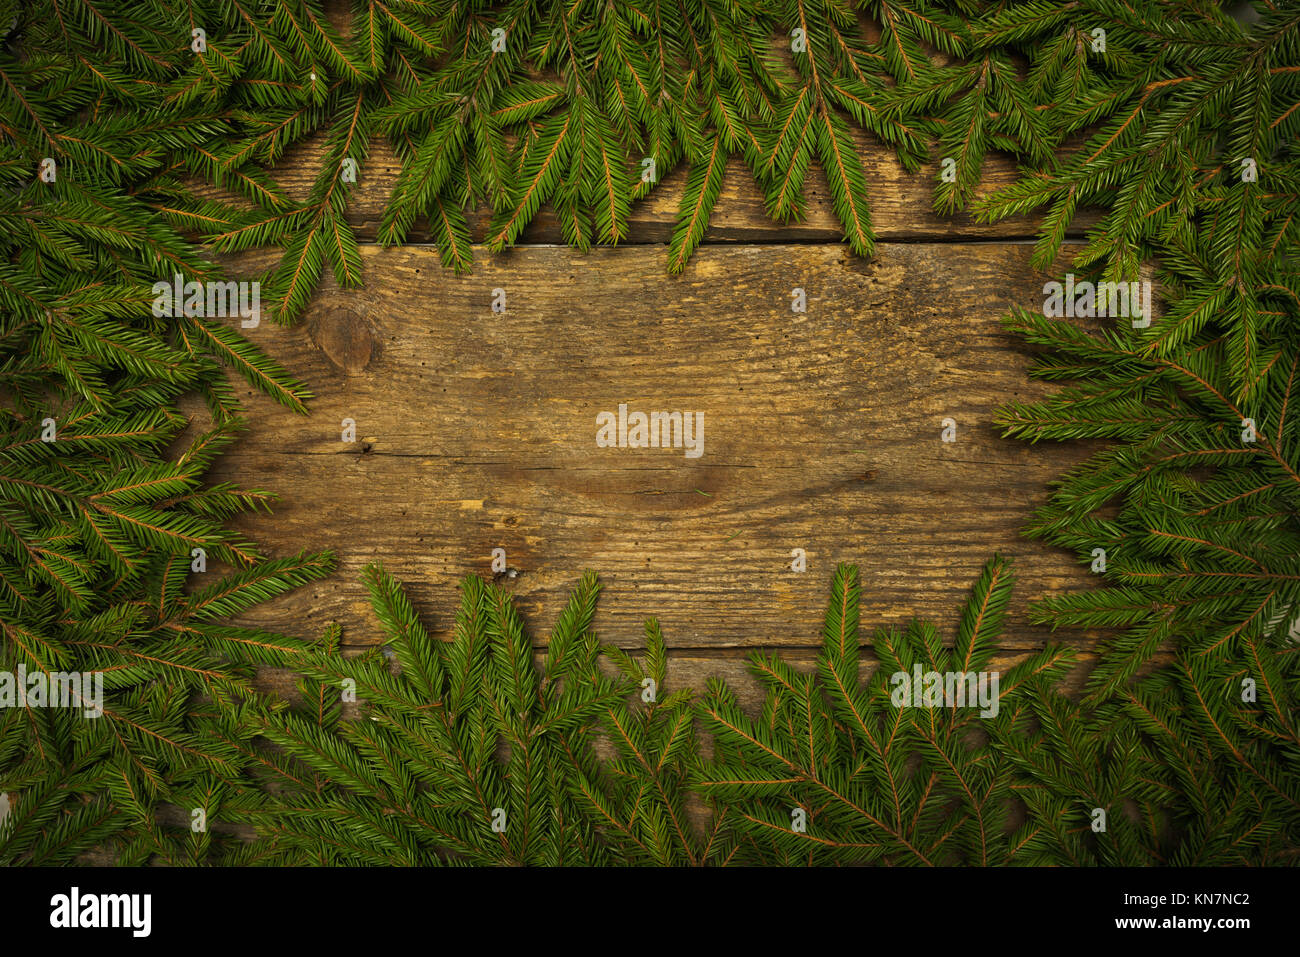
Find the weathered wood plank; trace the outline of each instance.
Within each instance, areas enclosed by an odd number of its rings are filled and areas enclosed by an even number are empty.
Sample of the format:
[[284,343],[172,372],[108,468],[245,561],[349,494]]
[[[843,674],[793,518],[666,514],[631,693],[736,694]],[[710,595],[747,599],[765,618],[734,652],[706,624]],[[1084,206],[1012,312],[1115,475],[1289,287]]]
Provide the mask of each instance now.
[[[489,571],[491,549],[503,547],[516,577],[507,580],[525,615],[543,636],[580,570],[594,567],[607,585],[596,624],[604,639],[638,647],[643,617],[657,614],[672,648],[817,644],[829,577],[838,561],[863,567],[863,621],[874,625],[931,617],[952,635],[960,605],[982,565],[996,550],[1017,558],[1020,584],[1007,647],[1035,647],[1048,636],[1023,616],[1026,600],[1086,585],[1089,575],[1065,555],[1017,537],[1052,478],[1081,457],[1081,451],[999,439],[989,422],[999,403],[1038,391],[1024,376],[1027,359],[997,321],[1009,304],[1040,305],[1026,246],[886,245],[870,263],[835,245],[706,248],[679,278],[664,274],[664,250],[527,248],[484,259],[475,275],[457,278],[441,269],[432,248],[363,249],[368,284],[360,291],[325,290],[295,329],[264,325],[248,334],[318,392],[312,417],[298,417],[250,394],[254,427],[219,464],[213,477],[280,493],[275,515],[247,519],[244,530],[277,553],[330,547],[340,555],[340,572],[259,610],[250,620],[289,632],[310,633],[339,620],[349,643],[379,640],[359,577],[367,561],[383,560],[444,635],[451,624],[459,577]],[[635,410],[703,412],[703,456],[689,459],[682,449],[597,448],[596,415],[624,403]],[[940,442],[941,420],[949,415],[959,424],[956,443]],[[808,313],[791,313],[793,287],[807,290]],[[344,417],[357,422],[357,443],[339,441]],[[793,548],[807,550],[808,572],[791,571]],[[491,311],[493,288],[506,289],[506,313]]]
[[[942,158],[937,156],[918,173],[907,173],[891,151],[875,142],[865,131],[854,128],[854,138],[867,175],[873,228],[881,241],[944,241],[978,239],[1032,239],[1038,217],[1021,216],[990,224],[979,224],[966,214],[942,215],[933,210],[933,191]],[[724,186],[703,242],[707,243],[838,242],[845,232],[834,213],[824,174],[814,163],[807,173],[805,217],[799,222],[780,223],[767,216],[762,195],[744,162],[734,156],[728,165]],[[376,138],[360,167],[346,217],[362,241],[374,241],[401,163],[384,138]],[[646,199],[633,204],[624,245],[665,243],[671,238],[688,168],[683,165],[672,171]],[[318,173],[323,151],[321,134],[291,150],[272,173],[291,199],[305,200]],[[564,243],[553,208],[546,204],[521,237],[519,244]],[[1017,168],[1008,157],[996,153],[986,161],[981,196],[1014,182]],[[485,206],[467,213],[475,243],[484,241],[491,212]],[[1067,235],[1079,237],[1098,220],[1094,210],[1083,211]],[[419,219],[407,238],[411,243],[431,240],[427,220]],[[229,195],[207,185],[197,188],[200,195],[230,199]]]

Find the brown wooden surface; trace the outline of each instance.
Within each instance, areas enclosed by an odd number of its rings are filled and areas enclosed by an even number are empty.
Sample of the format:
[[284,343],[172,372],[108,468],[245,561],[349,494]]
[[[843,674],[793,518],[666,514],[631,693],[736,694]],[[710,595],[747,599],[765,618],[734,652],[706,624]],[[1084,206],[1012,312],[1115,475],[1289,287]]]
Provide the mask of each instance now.
[[[639,647],[642,619],[656,614],[671,648],[709,650],[816,645],[831,572],[840,560],[862,566],[864,625],[901,624],[913,615],[934,620],[951,636],[966,593],[985,560],[996,551],[1015,557],[1019,583],[1006,638],[1007,649],[1035,648],[1050,636],[1024,619],[1027,600],[1087,585],[1090,575],[1067,555],[1018,536],[1054,476],[1081,457],[1081,450],[1002,440],[990,425],[996,406],[1039,389],[1024,376],[1028,358],[997,321],[1011,304],[1040,305],[1042,280],[1028,265],[1029,246],[1006,244],[884,244],[870,263],[833,244],[705,246],[679,278],[665,275],[665,246],[603,249],[584,255],[559,247],[525,247],[497,257],[480,250],[474,274],[458,278],[440,267],[433,247],[364,248],[365,289],[321,291],[301,324],[289,330],[266,323],[247,334],[317,391],[311,417],[297,416],[250,392],[251,429],[212,476],[280,494],[274,515],[250,518],[244,528],[276,554],[329,547],[340,556],[336,575],[260,608],[247,621],[307,636],[338,620],[352,645],[380,640],[359,576],[366,562],[380,560],[404,582],[436,634],[449,633],[459,577],[489,572],[491,549],[502,546],[517,577],[502,579],[541,638],[583,568],[597,569],[605,586],[595,626],[604,640]],[[705,455],[688,460],[680,449],[597,449],[595,415],[623,403],[641,409],[705,412]],[[807,289],[808,313],[791,313],[790,290]],[[939,441],[945,415],[958,422],[957,443]],[[357,443],[340,442],[340,421],[357,420]],[[807,549],[808,572],[789,569],[794,547]],[[491,312],[492,289],[506,289],[507,313]]]
[[[933,210],[933,192],[942,157],[935,156],[916,174],[906,172],[892,152],[855,126],[852,133],[866,172],[873,229],[880,241],[928,241],[1013,240],[1034,238],[1034,219],[1023,215],[991,224],[976,223],[968,214],[940,215]],[[738,156],[731,158],[705,243],[752,243],[839,242],[845,233],[833,210],[825,177],[817,164],[810,164],[806,178],[804,219],[783,224],[769,218],[749,170]],[[379,137],[371,144],[368,156],[359,161],[358,180],[352,192],[346,218],[362,241],[374,241],[401,163],[385,140]],[[671,238],[688,169],[684,163],[668,174],[646,199],[633,204],[624,245],[665,243]],[[317,176],[321,161],[323,136],[318,136],[286,154],[275,174],[289,198],[304,202]],[[1009,158],[997,153],[985,160],[980,195],[1014,183],[1017,168]],[[558,221],[547,204],[519,239],[520,244],[563,243]],[[485,237],[490,211],[482,207],[467,215],[476,243]],[[1097,220],[1093,210],[1083,210],[1066,235],[1078,238]],[[426,220],[420,218],[408,236],[408,242],[430,241]],[[198,193],[230,200],[231,195],[210,187],[200,187]]]

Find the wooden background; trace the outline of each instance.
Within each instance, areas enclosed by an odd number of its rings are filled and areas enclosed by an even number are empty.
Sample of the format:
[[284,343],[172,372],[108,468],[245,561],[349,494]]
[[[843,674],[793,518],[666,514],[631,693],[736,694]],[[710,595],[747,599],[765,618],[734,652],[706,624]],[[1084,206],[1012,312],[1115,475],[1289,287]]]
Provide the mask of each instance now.
[[[749,649],[780,647],[796,662],[812,661],[833,567],[843,560],[861,566],[863,630],[932,618],[951,641],[960,608],[984,562],[997,551],[1014,558],[1018,582],[1004,643],[1009,663],[1052,637],[1025,617],[1029,600],[1089,586],[1091,575],[1066,554],[1019,536],[1055,476],[1083,458],[1085,449],[1002,440],[991,425],[999,404],[1041,393],[1025,374],[1030,356],[998,323],[1012,304],[1041,308],[1043,277],[1028,265],[1034,224],[1023,219],[990,226],[935,215],[929,206],[936,167],[913,177],[862,138],[879,251],[870,262],[849,253],[818,170],[810,170],[808,216],[799,224],[772,223],[744,167],[734,161],[705,242],[680,277],[666,275],[667,245],[686,170],[678,169],[634,212],[628,241],[584,254],[565,248],[547,208],[511,252],[496,256],[477,246],[473,274],[455,277],[418,228],[405,248],[380,249],[373,238],[399,163],[376,142],[362,169],[349,215],[364,244],[365,288],[341,291],[329,280],[293,329],[264,324],[245,333],[316,392],[310,418],[295,415],[248,390],[251,429],[211,476],[279,494],[275,514],[244,519],[240,527],[274,554],[331,548],[340,570],[239,620],[307,637],[338,621],[348,646],[383,640],[359,577],[366,562],[379,560],[404,583],[432,632],[446,637],[454,621],[458,579],[469,572],[490,575],[491,549],[504,547],[510,572],[500,576],[540,642],[583,568],[595,568],[605,586],[595,624],[602,641],[641,648],[643,618],[657,615],[672,652],[670,681],[700,686],[709,674],[724,675],[754,693],[742,675]],[[703,411],[705,454],[690,460],[678,449],[597,449],[595,416],[622,402],[634,409]],[[304,196],[318,169],[318,144],[289,155],[277,173],[292,194]],[[1085,662],[1098,635],[1077,631],[1056,636],[1079,647]],[[1011,166],[988,164],[986,187],[1010,181]],[[939,440],[944,417],[958,422],[956,443]],[[790,310],[794,287],[807,290],[807,313]],[[340,441],[345,416],[357,421],[356,444]],[[793,548],[807,550],[807,572],[791,571]],[[506,313],[491,311],[492,289],[506,290]],[[241,261],[249,273],[274,261],[263,255]],[[486,211],[473,220],[481,239]]]

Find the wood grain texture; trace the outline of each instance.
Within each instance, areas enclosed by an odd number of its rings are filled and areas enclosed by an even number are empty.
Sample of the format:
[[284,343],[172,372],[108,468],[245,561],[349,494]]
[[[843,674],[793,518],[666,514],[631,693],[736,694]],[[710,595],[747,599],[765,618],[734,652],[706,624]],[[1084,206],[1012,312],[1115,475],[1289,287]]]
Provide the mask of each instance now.
[[[936,156],[917,173],[906,172],[891,150],[874,141],[868,133],[855,127],[852,135],[866,172],[873,228],[880,241],[948,241],[1033,239],[1037,216],[1017,216],[991,224],[978,223],[966,213],[944,216],[933,211],[933,191],[942,158]],[[824,174],[815,163],[810,166],[806,177],[804,218],[783,224],[768,217],[762,194],[741,158],[732,156],[704,243],[745,243],[838,242],[845,232],[835,215]],[[368,156],[361,160],[345,218],[362,242],[374,241],[385,208],[401,167],[400,160],[383,137],[371,142]],[[684,163],[666,175],[648,197],[632,205],[625,245],[666,243],[671,238],[688,169]],[[290,199],[305,201],[320,169],[324,137],[321,133],[290,150],[271,173]],[[563,244],[560,226],[549,203],[544,205],[519,240],[519,244]],[[993,154],[985,163],[980,196],[1016,181],[1015,162],[1001,154]],[[491,211],[483,207],[466,211],[475,243],[485,240]],[[1066,234],[1077,239],[1100,218],[1095,210],[1082,210]],[[194,183],[196,195],[237,203],[241,202],[215,186]],[[419,218],[408,235],[408,242],[431,241],[427,219]],[[487,254],[477,249],[477,260]]]
[[[504,547],[513,577],[501,575],[537,635],[543,639],[582,568],[596,568],[606,586],[595,625],[604,640],[638,648],[645,616],[658,615],[671,649],[816,646],[830,577],[838,561],[862,566],[864,627],[905,623],[912,615],[935,620],[950,637],[970,586],[986,560],[998,551],[1016,558],[1017,592],[1004,647],[1035,648],[1050,636],[1025,620],[1027,600],[1087,586],[1091,576],[1070,557],[1018,536],[1053,477],[1081,458],[1084,450],[1001,440],[990,425],[997,405],[1039,393],[1025,375],[1028,358],[998,322],[1010,304],[1041,305],[1041,278],[1028,266],[1028,246],[888,244],[868,263],[837,245],[708,246],[679,278],[665,275],[665,248],[601,249],[585,255],[560,247],[530,247],[480,259],[473,276],[455,277],[441,268],[432,247],[362,248],[367,286],[354,292],[325,288],[294,329],[264,324],[247,334],[317,391],[311,417],[296,416],[250,393],[251,430],[218,465],[212,477],[280,494],[274,515],[248,518],[242,528],[277,554],[329,547],[341,560],[335,576],[261,607],[244,620],[302,635],[341,621],[349,644],[381,640],[359,577],[366,562],[380,560],[404,582],[437,635],[449,633],[461,575],[490,572],[491,549]],[[692,460],[679,449],[597,448],[596,415],[623,402],[642,411],[699,411],[705,415],[704,454]],[[807,290],[808,313],[791,313],[791,289]],[[957,442],[940,442],[941,419],[957,420]],[[808,572],[790,570],[793,548],[807,549]],[[357,422],[356,444],[339,440],[344,417]],[[506,290],[506,313],[491,310],[494,287]]]

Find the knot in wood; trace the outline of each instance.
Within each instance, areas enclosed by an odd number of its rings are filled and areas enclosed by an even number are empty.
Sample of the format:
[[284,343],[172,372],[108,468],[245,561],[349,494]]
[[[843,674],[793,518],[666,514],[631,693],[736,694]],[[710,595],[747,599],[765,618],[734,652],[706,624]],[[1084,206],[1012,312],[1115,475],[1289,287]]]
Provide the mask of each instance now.
[[335,366],[348,375],[359,374],[369,365],[376,348],[376,339],[372,325],[356,308],[346,305],[325,307],[308,325],[308,334],[313,342],[329,359]]

